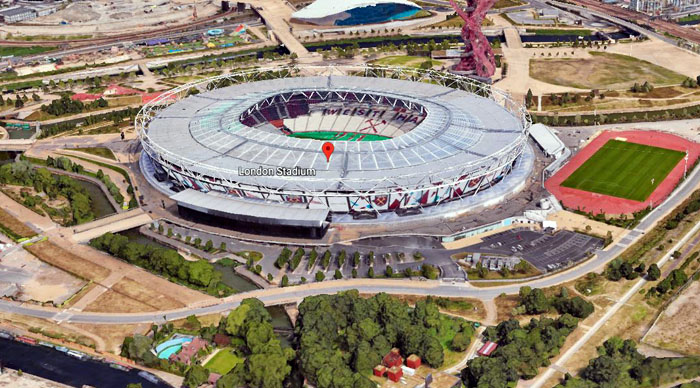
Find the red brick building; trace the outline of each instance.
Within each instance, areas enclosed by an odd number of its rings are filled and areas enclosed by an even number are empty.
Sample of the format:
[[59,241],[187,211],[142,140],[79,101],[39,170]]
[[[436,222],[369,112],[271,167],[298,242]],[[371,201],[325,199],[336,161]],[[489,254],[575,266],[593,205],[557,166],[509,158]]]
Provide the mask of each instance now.
[[383,365],[377,365],[373,370],[373,372],[374,376],[381,377],[383,377],[385,374],[387,370],[387,368]]
[[421,358],[415,354],[411,354],[406,360],[406,366],[413,369],[417,369],[421,364]]
[[400,352],[398,348],[393,348],[390,353],[387,354],[383,359],[383,364],[388,368],[396,367],[400,367],[403,363],[403,359],[400,354]]
[[398,382],[401,378],[403,376],[403,372],[400,366],[393,366],[387,370],[387,375],[388,379],[394,382]]

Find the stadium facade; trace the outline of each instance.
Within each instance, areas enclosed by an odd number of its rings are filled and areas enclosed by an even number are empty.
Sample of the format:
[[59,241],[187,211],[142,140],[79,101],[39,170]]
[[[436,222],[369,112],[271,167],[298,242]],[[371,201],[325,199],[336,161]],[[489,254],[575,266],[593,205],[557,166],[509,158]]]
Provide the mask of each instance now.
[[347,26],[380,23],[410,18],[420,11],[421,7],[411,1],[405,0],[317,0],[308,6],[292,14],[293,21],[317,25],[326,25]]
[[[183,209],[253,225],[311,228],[313,235],[322,234],[332,214],[369,215],[374,217],[384,213],[408,214],[475,195],[491,189],[516,168],[518,159],[526,147],[530,121],[525,109],[500,91],[464,77],[431,71],[359,66],[345,69],[319,67],[304,69],[308,74],[286,69],[253,70],[216,77],[177,88],[146,105],[136,118],[136,124],[147,161],[155,175],[179,192],[171,197]],[[320,148],[325,141],[333,142],[335,150],[328,161]]]

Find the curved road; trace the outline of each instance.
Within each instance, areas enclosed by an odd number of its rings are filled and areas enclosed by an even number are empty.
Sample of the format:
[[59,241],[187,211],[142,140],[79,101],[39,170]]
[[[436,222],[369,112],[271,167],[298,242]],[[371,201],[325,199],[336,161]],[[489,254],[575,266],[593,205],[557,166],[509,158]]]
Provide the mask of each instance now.
[[522,285],[541,288],[552,286],[576,279],[599,268],[622,252],[656,224],[663,216],[683,202],[700,184],[700,168],[694,170],[682,184],[671,194],[667,200],[647,215],[634,230],[628,231],[620,240],[603,251],[599,251],[595,257],[573,268],[551,276],[532,281],[495,287],[481,288],[472,286],[468,283],[450,283],[438,281],[423,281],[376,279],[360,279],[334,280],[295,286],[251,291],[230,296],[210,305],[204,305],[175,310],[146,313],[94,313],[50,308],[4,300],[0,300],[0,311],[65,322],[103,324],[125,324],[159,322],[184,318],[190,314],[200,315],[225,312],[238,306],[241,300],[248,298],[258,298],[267,305],[276,305],[297,302],[308,296],[333,293],[345,290],[356,289],[364,293],[376,293],[383,292],[394,294],[428,295],[450,297],[467,297],[485,300],[493,299],[502,293],[516,294]]

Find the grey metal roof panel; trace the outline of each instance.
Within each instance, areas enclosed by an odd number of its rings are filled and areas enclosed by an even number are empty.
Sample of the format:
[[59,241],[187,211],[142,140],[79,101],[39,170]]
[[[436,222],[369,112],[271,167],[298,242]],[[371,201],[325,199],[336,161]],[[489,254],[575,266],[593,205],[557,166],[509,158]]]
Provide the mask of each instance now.
[[241,221],[253,222],[285,226],[323,227],[330,210],[317,208],[309,209],[298,204],[261,201],[245,200],[214,192],[206,193],[191,189],[187,189],[169,197],[179,204],[178,205],[210,214]]

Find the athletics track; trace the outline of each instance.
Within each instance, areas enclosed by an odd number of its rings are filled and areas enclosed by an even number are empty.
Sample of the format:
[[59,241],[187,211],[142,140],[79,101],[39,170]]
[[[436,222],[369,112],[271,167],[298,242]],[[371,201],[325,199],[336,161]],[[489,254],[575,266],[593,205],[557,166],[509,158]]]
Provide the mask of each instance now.
[[546,189],[562,202],[565,207],[594,213],[617,214],[630,214],[641,210],[651,204],[655,206],[661,203],[674,189],[682,178],[684,173],[685,163],[683,159],[677,164],[662,183],[658,185],[646,201],[641,202],[565,187],[561,185],[566,179],[610,139],[625,140],[629,142],[681,151],[688,151],[688,166],[689,170],[700,154],[700,144],[672,134],[658,131],[604,131],[581,150],[563,167],[545,182]]

